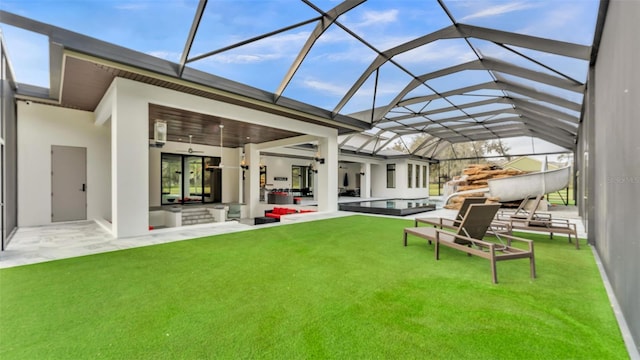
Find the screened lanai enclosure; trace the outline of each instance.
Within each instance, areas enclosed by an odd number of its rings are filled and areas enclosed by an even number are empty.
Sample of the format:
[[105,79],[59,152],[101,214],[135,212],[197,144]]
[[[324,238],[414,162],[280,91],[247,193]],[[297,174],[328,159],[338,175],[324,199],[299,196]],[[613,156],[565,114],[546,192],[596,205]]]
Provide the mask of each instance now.
[[[370,194],[375,179],[380,189],[405,186],[406,192],[440,194],[443,185],[472,163],[511,163],[522,156],[572,168],[571,182],[561,202],[576,206],[590,243],[599,256],[636,343],[640,337],[638,264],[640,224],[628,217],[639,212],[640,156],[638,145],[640,98],[640,48],[636,33],[640,2],[624,0],[392,0],[318,0],[46,1],[2,0],[0,6],[2,102],[0,136],[0,229],[3,251],[13,231],[34,218],[42,224],[52,221],[41,200],[52,196],[39,182],[52,176],[44,164],[50,156],[50,142],[57,138],[87,144],[89,158],[89,213],[96,217],[113,216],[113,228],[131,237],[147,231],[149,207],[182,203],[258,202],[258,189],[281,178],[275,188],[310,187],[321,209],[336,211],[345,168],[349,168],[349,186],[361,182]],[[166,140],[173,148],[155,148],[154,122],[159,119],[167,123]],[[283,147],[290,156],[290,162],[262,164],[263,156],[281,161]]]
[[[418,4],[414,1],[305,1],[202,1],[141,3],[157,10],[158,18],[143,20],[172,25],[153,28],[154,38],[144,40],[139,32],[124,42],[88,23],[76,22],[69,29],[168,60],[175,65],[159,70],[184,79],[195,80],[203,74],[212,74],[232,81],[216,81],[217,87],[272,103],[308,111],[337,120],[343,115],[363,121],[370,127],[364,131],[346,132],[339,137],[339,146],[342,152],[382,155],[392,151],[433,159],[528,154],[555,154],[574,151],[599,3],[594,1],[507,3],[500,1],[431,1]],[[144,8],[132,8],[107,2],[87,2],[86,11],[108,11],[118,18],[120,31],[132,33],[143,24],[137,14],[144,13]],[[5,1],[2,9],[16,13],[3,13],[4,31],[8,39],[24,36],[19,29],[26,21],[20,17],[21,2]],[[14,60],[19,80],[31,75],[21,70],[22,56],[46,68],[46,57],[33,51],[27,54],[15,52],[21,58]],[[474,154],[458,154],[451,144],[470,143]],[[62,19],[48,18],[44,8],[33,17],[55,26]],[[29,84],[49,87],[49,78],[45,77]],[[195,142],[208,143],[206,136],[193,136]],[[46,41],[35,36],[34,41]]]

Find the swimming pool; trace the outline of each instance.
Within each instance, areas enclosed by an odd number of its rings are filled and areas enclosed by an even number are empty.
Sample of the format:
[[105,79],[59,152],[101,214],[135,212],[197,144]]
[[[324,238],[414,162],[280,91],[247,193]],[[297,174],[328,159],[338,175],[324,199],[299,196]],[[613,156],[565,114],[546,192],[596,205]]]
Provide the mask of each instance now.
[[424,212],[436,210],[436,202],[427,198],[420,198],[418,199],[391,199],[366,201],[343,203],[339,204],[339,210],[357,212],[378,214],[398,216],[404,216]]

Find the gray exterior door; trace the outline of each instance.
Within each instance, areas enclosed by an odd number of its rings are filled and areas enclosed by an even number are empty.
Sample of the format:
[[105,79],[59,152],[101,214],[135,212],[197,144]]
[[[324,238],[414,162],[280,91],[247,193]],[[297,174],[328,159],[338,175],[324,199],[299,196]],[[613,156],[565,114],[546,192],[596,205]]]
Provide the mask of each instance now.
[[52,222],[82,220],[86,220],[86,176],[86,148],[82,147],[60,146],[53,145],[51,150],[52,158],[51,162],[52,168],[52,176],[51,180],[52,190],[51,198],[52,214]]

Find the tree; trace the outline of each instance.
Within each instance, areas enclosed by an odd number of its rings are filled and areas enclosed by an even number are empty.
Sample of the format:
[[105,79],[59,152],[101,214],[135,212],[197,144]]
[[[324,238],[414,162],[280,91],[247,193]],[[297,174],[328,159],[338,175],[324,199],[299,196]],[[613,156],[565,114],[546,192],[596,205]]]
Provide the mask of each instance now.
[[[509,147],[505,145],[499,140],[487,140],[485,141],[475,141],[460,143],[456,143],[442,150],[437,157],[441,159],[472,158],[481,158],[493,154],[498,154],[510,160],[510,156],[508,155]],[[391,149],[406,153],[413,153],[426,139],[431,137],[427,134],[420,134],[408,139],[398,139],[391,147]]]
[[[437,182],[439,176],[449,179],[454,176],[462,174],[462,170],[470,164],[488,162],[484,157],[496,154],[504,157],[508,160],[512,159],[508,153],[510,149],[499,140],[487,140],[485,141],[475,141],[451,144],[442,150],[436,155],[438,159],[447,159],[439,164],[440,167],[438,172],[433,166],[430,171],[430,181]],[[391,147],[391,149],[403,152],[408,154],[413,152],[419,146],[430,136],[427,134],[421,134],[408,139],[401,139],[395,142]]]

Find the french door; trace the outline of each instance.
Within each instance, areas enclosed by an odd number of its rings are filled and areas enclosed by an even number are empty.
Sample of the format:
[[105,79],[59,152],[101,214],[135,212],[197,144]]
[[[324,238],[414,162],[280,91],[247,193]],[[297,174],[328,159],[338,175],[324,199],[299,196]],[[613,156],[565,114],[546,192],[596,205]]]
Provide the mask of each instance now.
[[185,204],[212,203],[221,202],[222,194],[222,176],[221,169],[217,168],[220,162],[220,157],[212,157],[164,153],[161,156],[161,185],[161,204],[165,205],[174,204]]

